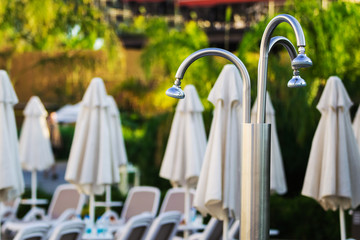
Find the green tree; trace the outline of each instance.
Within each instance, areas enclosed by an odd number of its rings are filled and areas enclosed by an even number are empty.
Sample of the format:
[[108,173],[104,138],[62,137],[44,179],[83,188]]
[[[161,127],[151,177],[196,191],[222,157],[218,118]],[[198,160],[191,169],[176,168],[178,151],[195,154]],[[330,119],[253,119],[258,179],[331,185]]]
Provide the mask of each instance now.
[[33,50],[52,51],[68,49],[94,49],[95,42],[101,38],[107,43],[103,45],[107,47],[113,47],[116,38],[112,31],[104,20],[101,12],[93,6],[92,1],[88,0],[78,0],[74,1],[64,0],[47,0],[43,1],[31,0],[20,0],[16,1],[8,0],[2,0],[0,3],[0,18],[1,48],[8,47],[14,48],[17,51],[26,51]]
[[[151,20],[145,29],[145,33],[148,38],[148,43],[145,48],[142,56],[144,69],[146,70],[148,80],[155,88],[153,94],[154,104],[160,108],[169,110],[177,102],[165,97],[164,93],[173,83],[175,74],[182,61],[191,54],[196,51],[209,46],[207,37],[204,31],[199,28],[194,21],[188,21],[181,29],[170,27],[165,21],[165,19],[157,18]],[[183,88],[187,84],[194,84],[206,108],[210,108],[210,105],[206,99],[220,71],[224,61],[216,61],[211,57],[207,57],[198,60],[192,64],[186,72],[182,86]]]
[[[79,101],[86,86],[94,75],[100,75],[106,80],[114,81],[119,79],[121,75],[115,75],[115,70],[121,70],[124,53],[115,32],[104,19],[103,14],[96,8],[91,0],[46,0],[42,1],[34,0],[1,0],[0,5],[0,59],[6,63],[0,65],[11,73],[14,58],[24,53],[33,53],[33,59],[39,59],[32,66],[28,66],[34,74],[31,78],[41,78],[44,83],[52,82],[51,89],[46,89],[46,92],[53,92],[57,99],[51,101],[63,103],[67,101]],[[30,70],[26,68],[22,73],[16,72],[12,73],[12,80],[15,82]],[[41,96],[46,94],[43,90],[39,90],[34,85],[33,93]],[[50,76],[45,74],[50,69],[58,74]]]

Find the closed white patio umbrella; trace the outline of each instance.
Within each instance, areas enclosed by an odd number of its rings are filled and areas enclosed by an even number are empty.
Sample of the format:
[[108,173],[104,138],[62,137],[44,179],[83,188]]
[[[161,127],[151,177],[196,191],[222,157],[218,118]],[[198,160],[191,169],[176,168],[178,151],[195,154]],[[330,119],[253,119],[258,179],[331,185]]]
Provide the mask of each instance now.
[[21,166],[24,170],[31,171],[32,175],[31,190],[31,203],[34,208],[37,203],[37,197],[36,193],[37,189],[37,171],[41,171],[47,169],[54,164],[54,158],[51,147],[49,128],[48,129],[46,118],[48,114],[39,97],[33,95],[30,99],[25,108],[23,113],[25,117],[22,127],[19,143],[20,157]]
[[[287,188],[284,170],[282,156],[279,142],[277,132],[275,114],[275,110],[272,104],[269,93],[267,91],[266,96],[266,123],[271,124],[271,139],[270,162],[270,189],[271,193],[284,194],[287,192]],[[251,115],[252,121],[255,121],[257,112],[257,98],[254,103],[252,108]]]
[[302,194],[315,199],[326,210],[334,210],[339,209],[340,217],[341,239],[344,240],[346,236],[345,229],[344,214],[343,210],[357,207],[360,203],[360,155],[351,122],[349,111],[352,103],[340,78],[333,76],[327,80],[325,88],[318,104],[317,108],[321,113],[321,118],[314,136],[303,186]]
[[242,97],[242,82],[239,72],[235,65],[225,65],[208,97],[208,99],[215,107],[210,133],[203,164],[196,191],[194,202],[195,207],[203,214],[209,214],[212,216],[224,221],[223,234],[223,239],[229,239],[227,234],[229,217],[240,218],[240,164],[241,149]]
[[111,138],[111,128],[110,130],[111,121],[109,111],[110,106],[105,87],[101,78],[93,78],[83,97],[79,114],[76,124],[74,137],[72,145],[65,175],[65,179],[71,183],[75,184],[81,192],[90,196],[90,219],[93,224],[94,220],[94,210],[95,204],[94,199],[94,195],[104,194],[105,186],[114,184],[119,182],[119,177],[118,168],[119,164],[112,151]]
[[0,201],[10,201],[21,195],[24,190],[24,184],[23,177],[20,165],[19,155],[19,151],[15,118],[14,109],[13,110],[14,105],[18,103],[18,99],[9,78],[8,74],[4,70],[0,70],[0,142]]
[[167,145],[160,171],[160,176],[171,181],[175,186],[184,186],[186,190],[185,195],[185,220],[187,225],[189,222],[190,198],[189,189],[196,186],[200,173],[206,146],[206,135],[202,115],[204,110],[194,85],[188,85],[183,89],[186,95],[185,99],[179,100],[176,109],[175,115],[173,120]]
[[10,201],[21,195],[24,191],[24,182],[20,164],[18,143],[14,109],[13,110],[14,105],[18,103],[18,99],[9,78],[8,74],[4,70],[0,70],[0,209],[2,206],[1,202]]

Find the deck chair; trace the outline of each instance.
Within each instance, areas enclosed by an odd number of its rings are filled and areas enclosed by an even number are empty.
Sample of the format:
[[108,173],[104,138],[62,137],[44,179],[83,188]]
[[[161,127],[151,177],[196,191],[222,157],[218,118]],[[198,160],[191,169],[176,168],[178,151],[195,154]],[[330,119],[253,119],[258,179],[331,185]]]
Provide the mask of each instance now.
[[[183,188],[173,188],[168,190],[166,194],[160,209],[159,214],[170,211],[177,211],[183,214],[185,213],[184,209],[185,197],[185,189]],[[195,192],[192,188],[190,191],[190,206],[193,206],[193,201],[195,194]]]
[[49,238],[47,239],[52,240],[81,240],[84,232],[85,227],[85,223],[83,221],[79,220],[69,220],[71,221],[66,221],[61,223],[54,228]]
[[147,234],[146,235],[145,240],[168,240],[173,238],[176,232],[178,226],[181,220],[181,213],[177,211],[169,211],[167,212],[161,213],[153,222]]
[[13,239],[14,240],[44,240],[47,233],[50,227],[49,224],[43,223],[32,224],[34,223],[25,226],[19,231],[17,233]]
[[132,217],[129,219],[124,227],[121,231],[116,234],[116,240],[143,240],[153,220],[153,215],[150,213],[146,212]]
[[124,204],[119,221],[123,224],[128,222],[127,221],[131,218],[142,213],[147,212],[151,214],[151,216],[155,217],[157,213],[159,205],[160,195],[160,191],[157,187],[139,186],[131,188]]
[[68,220],[77,215],[80,214],[82,209],[85,202],[85,196],[79,193],[75,186],[71,184],[62,184],[57,187],[55,191],[52,199],[49,206],[47,214],[46,215],[44,210],[40,208],[33,208],[24,216],[23,221],[32,221],[38,219],[43,220],[50,221],[55,224],[59,223],[63,221]]

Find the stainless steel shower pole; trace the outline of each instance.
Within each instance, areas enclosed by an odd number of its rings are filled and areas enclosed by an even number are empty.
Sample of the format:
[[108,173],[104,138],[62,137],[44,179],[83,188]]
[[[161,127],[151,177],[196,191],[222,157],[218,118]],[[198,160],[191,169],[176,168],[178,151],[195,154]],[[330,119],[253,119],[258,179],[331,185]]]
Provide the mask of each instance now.
[[[285,46],[292,60],[292,66],[294,70],[294,76],[289,86],[294,87],[306,86],[305,81],[298,76],[298,68],[311,65],[311,60],[304,55],[305,39],[301,26],[295,18],[289,15],[279,15],[271,20],[264,32],[261,43],[259,65],[258,65],[257,118],[256,123],[246,124],[243,125],[242,159],[241,175],[241,222],[240,239],[247,240],[264,240],[269,239],[270,214],[269,210],[270,206],[270,150],[271,128],[270,124],[265,124],[266,88],[267,71],[268,55],[273,45],[278,42]],[[291,42],[282,37],[270,38],[276,26],[282,22],[286,22],[290,24],[295,32],[299,49],[298,55]]]

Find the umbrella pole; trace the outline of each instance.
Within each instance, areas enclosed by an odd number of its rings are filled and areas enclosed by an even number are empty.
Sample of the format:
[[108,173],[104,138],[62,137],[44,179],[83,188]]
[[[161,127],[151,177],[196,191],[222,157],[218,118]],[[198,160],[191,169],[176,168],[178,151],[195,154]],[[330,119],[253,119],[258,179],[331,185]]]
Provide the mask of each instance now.
[[95,200],[94,193],[91,193],[90,196],[89,211],[89,215],[91,224],[94,224],[95,222]]
[[222,239],[224,240],[228,240],[228,232],[229,222],[229,218],[227,217],[225,217],[223,221],[223,237]]
[[37,191],[37,174],[36,170],[32,170],[31,177],[31,192],[32,204],[32,208],[36,207]]
[[341,240],[345,240],[346,239],[346,235],[345,222],[344,211],[341,205],[339,208],[340,225],[341,236]]
[[[188,186],[186,184],[185,188],[184,205],[184,211],[185,225],[189,225],[190,223],[190,190]],[[188,239],[189,235],[189,231],[187,230],[185,230],[184,233],[184,239]]]
[[106,185],[106,211],[110,211],[111,195],[111,187],[110,185]]

